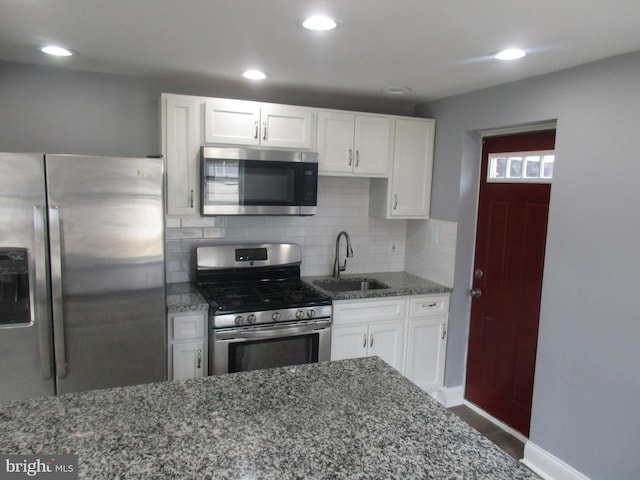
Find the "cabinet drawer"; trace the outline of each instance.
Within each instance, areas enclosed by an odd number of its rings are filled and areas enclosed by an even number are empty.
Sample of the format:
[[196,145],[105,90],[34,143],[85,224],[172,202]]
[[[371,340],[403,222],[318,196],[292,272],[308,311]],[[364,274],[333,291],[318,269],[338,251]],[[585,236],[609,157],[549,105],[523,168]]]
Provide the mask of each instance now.
[[173,340],[179,340],[203,338],[205,335],[205,313],[198,313],[194,314],[175,315],[171,317],[172,324],[171,327],[172,336]]
[[409,304],[409,318],[439,315],[448,315],[449,303],[449,295],[439,295],[437,296],[430,296],[411,298]]
[[364,322],[368,323],[380,321],[399,319],[403,319],[405,314],[405,297],[396,297],[391,299],[360,301],[337,301],[333,303],[334,324],[341,325],[341,324],[360,323]]

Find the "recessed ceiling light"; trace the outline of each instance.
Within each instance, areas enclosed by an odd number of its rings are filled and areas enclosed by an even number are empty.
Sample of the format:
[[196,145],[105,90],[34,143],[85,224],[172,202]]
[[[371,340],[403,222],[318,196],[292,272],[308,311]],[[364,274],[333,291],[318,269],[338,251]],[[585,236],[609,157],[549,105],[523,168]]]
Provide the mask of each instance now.
[[267,74],[259,70],[251,69],[253,70],[248,70],[243,73],[243,77],[253,80],[262,80],[266,78]]
[[503,50],[494,55],[495,58],[499,60],[514,60],[519,59],[525,56],[527,54],[524,50],[516,48],[511,48],[509,49]]
[[383,92],[388,94],[395,95],[400,95],[407,94],[411,92],[411,90],[409,87],[389,86],[382,89]]
[[40,50],[44,53],[54,56],[73,56],[74,52],[65,48],[58,46],[52,45],[41,46]]
[[307,29],[317,31],[326,31],[335,29],[338,25],[338,21],[335,19],[327,16],[317,15],[318,16],[313,16],[306,19],[300,24]]

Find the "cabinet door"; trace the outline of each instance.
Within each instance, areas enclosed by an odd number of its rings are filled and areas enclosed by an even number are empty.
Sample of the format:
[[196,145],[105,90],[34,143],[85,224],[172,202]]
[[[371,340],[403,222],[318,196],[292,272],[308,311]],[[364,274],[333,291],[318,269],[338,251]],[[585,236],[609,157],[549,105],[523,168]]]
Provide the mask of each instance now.
[[446,337],[447,317],[435,317],[431,318],[410,320],[408,324],[406,368],[405,374],[407,378],[426,391],[433,391],[441,389],[443,385],[446,347]]
[[353,324],[366,325],[379,322],[387,322],[395,320],[402,320],[405,315],[405,299],[401,297],[386,297],[388,298],[365,299],[336,301],[333,302],[334,325],[341,325]]
[[363,115],[356,115],[354,129],[354,157],[353,161],[354,169],[354,173],[369,176],[387,176],[389,172],[389,168],[391,155],[390,146],[390,126],[391,124],[390,117],[385,116]]
[[262,146],[273,147],[293,148],[303,150],[312,148],[312,142],[313,114],[312,109],[273,105],[263,105],[260,113],[261,125],[260,143]]
[[196,215],[199,210],[199,181],[198,183],[200,140],[200,115],[201,101],[196,97],[174,96],[168,95],[163,98],[163,153],[166,163],[166,191],[167,215]]
[[332,328],[331,351],[331,360],[339,360],[353,358],[358,358],[367,356],[368,340],[368,329],[366,325],[358,325],[354,326],[335,326]]
[[349,113],[320,111],[317,118],[318,123],[317,134],[317,145],[319,169],[319,174],[332,174],[336,175],[345,174],[351,174],[353,170],[354,154],[353,148],[354,132],[354,115]]
[[369,325],[368,352],[368,356],[378,356],[401,373],[404,373],[404,322],[389,322]]
[[428,218],[431,192],[434,132],[435,122],[430,119],[412,119],[398,118],[395,122],[395,128],[392,179],[389,202],[389,216],[401,218]]
[[170,338],[175,341],[183,340],[204,338],[205,334],[206,313],[199,313],[187,314],[177,314],[170,317],[172,325],[172,330]]
[[206,102],[204,139],[205,143],[222,143],[238,145],[260,145],[260,103],[236,100],[214,99]]
[[181,342],[172,344],[172,354],[173,380],[193,378],[199,378],[204,376],[205,354],[204,341],[197,341],[193,342]]

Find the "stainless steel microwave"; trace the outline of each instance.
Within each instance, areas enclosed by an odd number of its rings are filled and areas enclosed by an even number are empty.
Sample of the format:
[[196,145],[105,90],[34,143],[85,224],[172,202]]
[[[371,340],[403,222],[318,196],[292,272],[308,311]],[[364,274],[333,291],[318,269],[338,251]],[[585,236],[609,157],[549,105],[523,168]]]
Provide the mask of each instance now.
[[201,147],[201,215],[315,215],[317,208],[318,161],[316,152],[263,150],[219,147]]

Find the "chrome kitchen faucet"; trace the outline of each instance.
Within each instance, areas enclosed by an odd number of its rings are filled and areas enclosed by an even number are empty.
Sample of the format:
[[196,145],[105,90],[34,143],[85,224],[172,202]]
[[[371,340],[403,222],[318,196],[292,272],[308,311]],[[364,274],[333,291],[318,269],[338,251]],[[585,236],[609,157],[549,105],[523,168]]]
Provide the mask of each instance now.
[[[351,243],[350,237],[347,232],[341,231],[337,236],[336,240],[335,255],[332,277],[338,280],[341,272],[346,270],[347,258],[353,257],[353,249]],[[343,235],[347,241],[346,250],[346,256],[344,261],[344,265],[340,266],[339,261],[339,251],[340,239]]]

